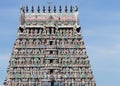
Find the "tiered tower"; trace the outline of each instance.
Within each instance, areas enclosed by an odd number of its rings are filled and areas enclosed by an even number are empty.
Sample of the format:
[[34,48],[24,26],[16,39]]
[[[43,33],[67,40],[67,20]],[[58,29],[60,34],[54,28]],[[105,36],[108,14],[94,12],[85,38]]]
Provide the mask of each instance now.
[[8,67],[7,71],[7,75],[4,82],[4,86],[96,86],[88,57],[86,54],[86,50],[84,44],[83,38],[82,38],[80,25],[78,23],[78,7],[76,6],[75,10],[71,5],[69,10],[68,10],[66,5],[63,13],[61,5],[57,11],[56,6],[54,6],[52,11],[50,6],[48,6],[47,11],[44,5],[42,11],[41,11],[39,5],[36,13],[34,9],[33,5],[30,13],[27,5],[26,7],[22,7],[20,10],[20,24],[18,30],[18,35],[15,41]]

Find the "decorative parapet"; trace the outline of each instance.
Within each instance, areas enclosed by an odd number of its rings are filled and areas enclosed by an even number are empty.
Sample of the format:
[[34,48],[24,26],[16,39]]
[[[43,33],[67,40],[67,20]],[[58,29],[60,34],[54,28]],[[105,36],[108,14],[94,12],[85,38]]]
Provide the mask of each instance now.
[[58,11],[58,13],[55,5],[52,12],[50,5],[49,7],[48,5],[48,9],[47,11],[44,5],[41,13],[40,10],[40,9],[39,5],[36,13],[33,6],[32,5],[31,11],[30,13],[27,5],[26,7],[22,7],[20,10],[20,25],[59,25],[57,26],[66,25],[78,25],[78,20],[77,16],[78,18],[78,14],[77,10],[78,12],[78,8],[77,5],[75,9],[74,10],[72,6],[70,6],[70,9],[68,13],[68,9],[66,5],[65,7],[65,11],[62,11],[62,7],[60,5]]

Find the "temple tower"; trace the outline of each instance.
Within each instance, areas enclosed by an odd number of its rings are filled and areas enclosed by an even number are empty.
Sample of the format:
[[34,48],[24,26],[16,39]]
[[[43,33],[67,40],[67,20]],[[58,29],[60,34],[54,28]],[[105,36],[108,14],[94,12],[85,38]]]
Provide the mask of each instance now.
[[52,10],[50,6],[48,6],[48,8],[38,6],[37,12],[36,10],[35,12],[33,5],[30,11],[27,5],[26,7],[22,7],[20,10],[20,24],[18,28],[18,34],[16,39],[14,45],[10,59],[6,77],[4,81],[4,86],[96,86],[95,82],[91,68],[90,62],[86,53],[86,49],[84,43],[81,33],[81,28],[78,22],[78,9],[77,5],[74,10],[72,6],[69,7],[65,6],[64,10],[60,5],[58,10],[55,5]]

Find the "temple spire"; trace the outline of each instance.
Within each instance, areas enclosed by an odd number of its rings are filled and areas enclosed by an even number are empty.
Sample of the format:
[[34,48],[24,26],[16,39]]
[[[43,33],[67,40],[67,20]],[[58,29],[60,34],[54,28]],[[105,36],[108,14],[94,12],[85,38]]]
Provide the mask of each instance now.
[[54,10],[53,8],[54,13],[56,13],[56,6],[54,6]]
[[45,13],[45,6],[43,6],[43,13]]
[[24,13],[24,9],[23,5],[20,9],[20,12],[21,14]]
[[62,8],[60,4],[59,9],[60,14],[62,12]]
[[20,9],[20,21],[19,19],[20,25],[22,25],[24,24],[25,10],[25,7],[22,6]]
[[50,4],[48,7],[48,11],[50,14],[51,9],[50,8]]
[[76,6],[75,12],[79,11],[78,10],[78,6]]
[[65,6],[65,10],[66,14],[68,10],[67,7],[68,6]]
[[73,12],[73,8],[71,4],[70,9],[71,14]]
[[34,7],[32,6],[31,12],[34,13]]
[[40,13],[40,7],[38,6],[37,12]]
[[28,10],[29,12],[28,6],[26,6],[26,13],[28,13]]
[[24,14],[25,12],[25,7],[23,5],[21,9],[23,12]]

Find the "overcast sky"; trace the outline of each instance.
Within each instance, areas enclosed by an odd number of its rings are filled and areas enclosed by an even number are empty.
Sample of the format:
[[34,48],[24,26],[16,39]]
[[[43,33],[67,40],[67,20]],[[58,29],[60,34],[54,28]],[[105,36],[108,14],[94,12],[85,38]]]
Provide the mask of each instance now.
[[72,6],[78,5],[79,7],[79,16],[80,24],[82,28],[82,33],[85,43],[87,51],[87,55],[89,56],[90,61],[94,75],[97,85],[98,86],[120,86],[120,0],[1,0],[0,3],[0,85],[2,85],[3,81],[5,78],[6,74],[6,70],[8,66],[10,56],[11,56],[13,45],[15,41],[17,34],[17,29],[19,25],[19,12],[20,6],[25,5],[27,5],[31,7],[33,4],[36,8],[38,4],[39,5],[41,6],[46,5],[46,6],[50,3],[51,6],[58,5],[63,5],[61,6],[69,5],[67,6],[74,5]]

